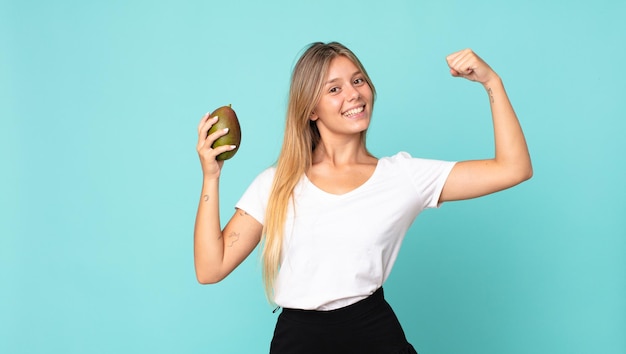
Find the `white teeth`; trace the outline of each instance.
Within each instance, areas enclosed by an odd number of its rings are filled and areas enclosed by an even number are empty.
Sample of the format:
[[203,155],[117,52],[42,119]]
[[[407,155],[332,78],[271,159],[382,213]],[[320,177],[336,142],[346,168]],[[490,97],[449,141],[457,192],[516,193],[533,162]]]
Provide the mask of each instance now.
[[355,108],[348,111],[343,114],[343,115],[348,117],[359,113],[363,111],[364,109],[364,107],[362,105],[361,107]]

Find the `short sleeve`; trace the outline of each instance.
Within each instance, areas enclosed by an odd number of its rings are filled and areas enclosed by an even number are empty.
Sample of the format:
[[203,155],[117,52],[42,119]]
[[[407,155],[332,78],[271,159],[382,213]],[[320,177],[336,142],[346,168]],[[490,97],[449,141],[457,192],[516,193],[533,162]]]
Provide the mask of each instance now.
[[265,212],[267,205],[275,172],[275,168],[272,167],[265,170],[256,177],[236,204],[236,208],[243,210],[257,220],[259,223],[264,224]]
[[405,152],[401,152],[392,157],[404,166],[413,184],[424,203],[423,208],[436,208],[440,206],[439,199],[446,181],[452,169],[456,162],[452,161],[437,160],[433,159],[415,158]]

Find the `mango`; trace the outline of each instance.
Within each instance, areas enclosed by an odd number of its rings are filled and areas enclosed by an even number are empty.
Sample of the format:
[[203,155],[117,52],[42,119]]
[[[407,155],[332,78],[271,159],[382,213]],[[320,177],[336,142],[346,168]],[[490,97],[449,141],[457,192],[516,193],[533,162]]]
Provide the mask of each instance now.
[[212,148],[214,148],[225,145],[236,145],[236,149],[222,153],[217,156],[216,159],[221,161],[230,159],[235,155],[239,148],[241,140],[241,128],[236,114],[229,103],[229,105],[220,107],[210,114],[210,118],[218,116],[218,121],[209,129],[208,134],[211,134],[218,130],[229,128],[229,130],[227,134],[219,138],[213,143]]

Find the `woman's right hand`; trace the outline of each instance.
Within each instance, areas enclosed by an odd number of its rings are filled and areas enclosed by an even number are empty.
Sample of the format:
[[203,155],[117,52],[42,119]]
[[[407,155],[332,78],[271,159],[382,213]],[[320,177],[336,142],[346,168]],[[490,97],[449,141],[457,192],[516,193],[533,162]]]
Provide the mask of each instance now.
[[204,176],[204,178],[215,179],[219,178],[221,169],[223,165],[224,161],[219,161],[215,158],[220,154],[227,151],[233,150],[236,146],[227,145],[221,146],[214,149],[212,147],[213,143],[220,137],[228,133],[227,129],[217,131],[207,136],[209,129],[217,122],[218,116],[211,117],[209,112],[202,117],[198,126],[198,139],[197,148]]

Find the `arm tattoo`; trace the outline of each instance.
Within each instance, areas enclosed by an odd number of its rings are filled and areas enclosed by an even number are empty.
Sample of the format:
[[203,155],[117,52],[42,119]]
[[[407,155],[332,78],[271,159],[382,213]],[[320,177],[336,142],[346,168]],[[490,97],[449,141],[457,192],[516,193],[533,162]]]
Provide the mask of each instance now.
[[239,215],[241,216],[245,216],[249,214],[245,211],[244,210],[240,210]]
[[206,203],[209,199],[209,196],[210,195],[206,194],[203,196],[203,199]]
[[494,101],[493,92],[491,88],[487,88],[488,93],[490,98],[490,102],[493,103]]
[[232,247],[234,243],[238,241],[239,239],[240,233],[232,232],[228,237],[230,243],[228,246],[228,247]]

